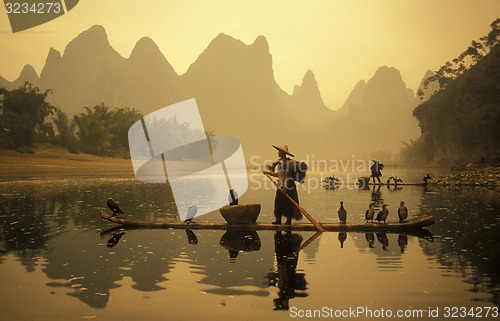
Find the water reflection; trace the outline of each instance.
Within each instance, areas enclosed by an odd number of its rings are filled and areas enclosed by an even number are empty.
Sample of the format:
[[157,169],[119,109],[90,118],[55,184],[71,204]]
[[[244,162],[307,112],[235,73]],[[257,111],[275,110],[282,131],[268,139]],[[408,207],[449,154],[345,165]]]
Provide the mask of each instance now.
[[378,242],[382,245],[382,249],[386,251],[389,245],[389,241],[386,234],[384,233],[376,233],[376,235]]
[[194,245],[198,244],[198,239],[196,235],[192,230],[188,229],[186,229],[185,232],[187,237],[188,243],[189,244]]
[[229,254],[229,258],[234,261],[237,257],[240,252],[244,252],[259,251],[261,247],[261,241],[257,232],[255,231],[249,231],[227,230],[223,235],[220,240],[220,245],[227,249]]
[[470,291],[492,293],[491,301],[500,306],[500,250],[498,246],[500,239],[499,227],[500,221],[500,194],[498,190],[482,188],[428,187],[425,191],[426,202],[421,205],[422,212],[432,211],[438,223],[428,229],[440,236],[440,242],[421,244],[423,251],[430,256],[436,256],[440,264],[449,268],[460,272],[467,282],[473,285]]
[[398,185],[386,185],[387,191],[394,193],[397,192],[402,191],[403,187],[404,186]]
[[347,233],[345,232],[339,232],[338,235],[338,239],[340,243],[340,247],[343,248],[344,246],[344,242],[346,241],[347,237]]
[[371,200],[374,204],[375,202],[376,207],[381,206],[385,203],[384,202],[381,191],[381,185],[373,185],[371,192]]
[[307,282],[306,282],[304,273],[297,273],[298,255],[299,255],[298,251],[301,245],[303,239],[301,235],[297,233],[276,231],[274,237],[275,250],[277,266],[277,272],[273,272],[268,274],[269,285],[276,286],[279,288],[278,297],[273,300],[275,310],[289,310],[289,300],[298,297],[306,297],[308,293],[305,293]]
[[398,244],[400,248],[401,253],[404,253],[406,248],[408,244],[408,236],[403,234],[399,234],[401,235],[398,235]]
[[121,231],[116,232],[112,233],[112,236],[108,239],[107,246],[107,247],[111,248],[117,245],[123,235],[125,235],[125,232]]
[[[43,184],[39,182],[0,184],[0,265],[8,254],[14,254],[29,273],[42,263],[42,271],[49,279],[47,287],[65,287],[71,296],[94,308],[107,307],[111,290],[120,287],[122,279],[131,278],[133,288],[143,292],[167,291],[175,284],[168,281],[174,268],[181,262],[189,264],[187,273],[198,275],[197,283],[207,293],[217,295],[269,297],[270,305],[277,309],[285,309],[295,299],[311,295],[315,288],[305,280],[311,281],[311,276],[304,268],[309,264],[320,266],[328,253],[338,249],[344,253],[374,258],[376,269],[380,271],[404,270],[402,262],[408,256],[414,255],[416,245],[429,260],[436,260],[443,269],[442,275],[449,275],[451,271],[458,272],[470,286],[469,291],[475,293],[487,293],[491,302],[499,304],[499,252],[500,194],[496,191],[471,188],[453,189],[407,186],[393,194],[380,191],[380,185],[364,191],[335,190],[335,194],[322,190],[325,194],[301,194],[304,206],[314,206],[311,211],[320,220],[327,220],[320,213],[336,212],[339,198],[346,200],[351,221],[363,221],[367,203],[371,200],[396,204],[403,198],[411,206],[412,214],[421,213],[434,215],[438,223],[428,229],[432,234],[337,233],[328,239],[332,242],[326,244],[321,236],[305,246],[309,233],[288,233],[181,230],[124,230],[119,228],[103,231],[110,226],[99,219],[98,213],[109,196],[120,200],[130,218],[139,218],[143,220],[176,219],[175,207],[162,187],[125,181],[121,182],[63,182]],[[253,201],[272,205],[273,193],[269,193],[268,200],[259,193]],[[219,220],[218,216],[207,215],[207,220]]]
[[369,248],[374,248],[375,238],[375,237],[374,233],[365,233],[365,236],[366,240],[368,243]]

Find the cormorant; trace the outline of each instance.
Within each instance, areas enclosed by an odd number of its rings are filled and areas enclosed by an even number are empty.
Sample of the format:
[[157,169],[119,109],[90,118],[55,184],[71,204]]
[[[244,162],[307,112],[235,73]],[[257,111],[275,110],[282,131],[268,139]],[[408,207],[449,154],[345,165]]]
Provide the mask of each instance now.
[[335,189],[337,188],[340,181],[339,180],[339,179],[334,176],[330,176],[323,179],[323,182],[328,183],[325,186],[326,189]]
[[118,214],[124,214],[126,213],[122,211],[116,202],[111,199],[113,198],[109,198],[106,204],[107,204],[108,208],[113,212],[112,216],[116,216]]
[[340,202],[340,207],[338,211],[338,216],[341,224],[346,224],[347,212],[343,206],[343,201]]
[[370,203],[369,206],[369,207],[365,213],[365,221],[368,222],[370,220],[373,224],[374,214],[375,214],[374,203]]
[[234,205],[238,205],[238,198],[239,198],[237,193],[234,189],[230,189],[229,193],[228,200],[229,205],[234,206]]
[[185,223],[192,223],[192,221],[195,216],[197,212],[197,206],[193,205],[189,207],[186,216]]
[[394,183],[394,185],[397,185],[399,183],[403,183],[403,180],[396,177],[397,176],[392,176],[387,179],[386,183],[388,186],[391,182],[391,179]]
[[387,204],[383,204],[383,206],[382,210],[378,212],[376,219],[379,223],[382,221],[385,223],[388,216],[389,212],[387,208],[388,205]]
[[399,221],[400,223],[405,221],[408,217],[408,210],[405,205],[404,201],[401,201],[400,204],[400,208],[399,206],[398,211]]

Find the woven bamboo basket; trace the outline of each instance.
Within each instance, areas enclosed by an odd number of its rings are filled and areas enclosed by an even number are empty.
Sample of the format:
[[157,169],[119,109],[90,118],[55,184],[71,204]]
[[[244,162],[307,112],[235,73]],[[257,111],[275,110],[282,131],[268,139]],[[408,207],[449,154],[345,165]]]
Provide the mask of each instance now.
[[252,203],[254,204],[236,205],[228,205],[221,208],[219,210],[221,214],[228,224],[251,224],[255,223],[260,213],[261,208],[261,204]]

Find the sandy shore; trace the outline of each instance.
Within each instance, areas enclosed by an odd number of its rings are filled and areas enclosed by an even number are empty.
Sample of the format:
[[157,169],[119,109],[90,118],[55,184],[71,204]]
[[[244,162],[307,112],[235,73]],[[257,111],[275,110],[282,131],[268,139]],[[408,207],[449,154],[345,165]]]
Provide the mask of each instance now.
[[134,178],[134,173],[130,159],[124,159],[104,157],[80,153],[76,154],[69,153],[65,149],[50,145],[37,145],[34,154],[28,154],[20,153],[10,150],[0,150],[0,180],[6,180],[24,178],[65,177],[85,177],[90,176],[94,177],[98,176],[109,177]]
[[[0,181],[5,181],[21,179],[52,178],[96,177],[111,178],[131,178],[135,177],[130,159],[125,159],[97,156],[83,153],[73,154],[60,147],[47,144],[37,144],[33,154],[20,153],[12,150],[0,150]],[[430,180],[430,184],[441,186],[461,186],[459,185],[494,187],[500,187],[500,167],[488,167],[472,166],[463,171]]]

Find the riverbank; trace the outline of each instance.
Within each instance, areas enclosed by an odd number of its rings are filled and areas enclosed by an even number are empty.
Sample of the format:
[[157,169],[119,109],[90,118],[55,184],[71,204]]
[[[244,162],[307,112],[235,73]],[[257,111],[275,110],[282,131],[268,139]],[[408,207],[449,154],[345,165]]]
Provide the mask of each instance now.
[[[92,177],[135,178],[130,159],[103,157],[82,153],[71,153],[60,147],[48,144],[36,144],[33,153],[21,153],[11,150],[0,149],[0,180],[6,180],[24,178],[47,178]],[[470,164],[461,171],[430,180],[429,185],[448,186],[471,186],[500,187],[500,167],[486,167]]]
[[467,186],[500,187],[500,167],[488,167],[470,166],[464,170],[460,172],[448,175],[432,180],[428,183],[440,186],[452,186],[456,185]]
[[55,178],[81,177],[101,175],[105,177],[134,178],[134,174],[130,159],[126,159],[103,157],[82,153],[75,154],[69,153],[66,149],[52,145],[46,144],[37,144],[33,153],[21,153],[11,150],[0,149],[0,180],[8,180],[11,178],[42,178],[46,177]]

